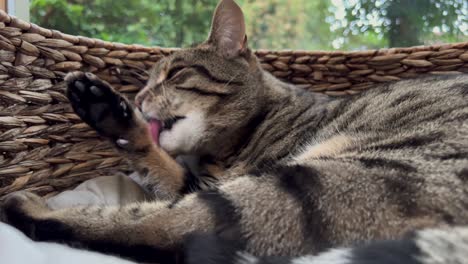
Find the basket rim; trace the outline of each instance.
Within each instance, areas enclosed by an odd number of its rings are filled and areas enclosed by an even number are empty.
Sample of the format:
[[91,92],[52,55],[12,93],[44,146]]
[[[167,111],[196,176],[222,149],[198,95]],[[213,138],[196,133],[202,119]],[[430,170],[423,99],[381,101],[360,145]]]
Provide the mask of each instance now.
[[[101,39],[63,33],[57,30],[44,28],[36,24],[24,21],[12,15],[7,14],[4,10],[0,10],[0,23],[4,23],[11,27],[15,27],[28,32],[38,34],[44,37],[64,40],[75,45],[79,45],[86,46],[90,48],[104,48],[112,50],[125,50],[133,52],[143,52],[163,54],[169,54],[182,48],[172,47],[146,46],[139,44],[127,44],[116,42],[105,41]],[[298,56],[340,56],[344,55],[351,56],[374,56],[403,53],[410,53],[422,51],[438,51],[450,49],[468,49],[468,42],[463,42],[449,43],[430,45],[423,45],[408,47],[398,47],[375,49],[353,51],[333,50],[297,50],[287,49],[281,50],[259,49],[254,51],[258,55],[265,55],[270,54],[280,56],[289,56],[293,55]]]

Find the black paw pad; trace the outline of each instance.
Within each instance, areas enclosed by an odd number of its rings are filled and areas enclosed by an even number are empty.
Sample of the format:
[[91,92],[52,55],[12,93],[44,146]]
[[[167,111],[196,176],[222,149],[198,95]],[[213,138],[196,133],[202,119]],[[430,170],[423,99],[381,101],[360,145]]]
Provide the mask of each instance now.
[[110,137],[118,137],[125,133],[127,129],[131,126],[133,114],[133,108],[127,100],[112,89],[110,85],[103,81],[93,74],[80,72],[69,73],[65,78],[67,85],[67,95],[75,112],[82,120],[95,129],[102,135]]

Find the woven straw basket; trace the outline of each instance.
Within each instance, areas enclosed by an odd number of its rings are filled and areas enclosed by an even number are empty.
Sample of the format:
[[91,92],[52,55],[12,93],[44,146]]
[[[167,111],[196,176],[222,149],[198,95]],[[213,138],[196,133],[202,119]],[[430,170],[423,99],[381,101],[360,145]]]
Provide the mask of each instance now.
[[[107,42],[101,40],[69,35],[25,22],[0,11],[0,196],[19,190],[33,191],[41,195],[50,195],[75,186],[82,181],[101,175],[109,175],[118,170],[127,171],[128,167],[107,142],[99,137],[73,113],[64,92],[65,87],[62,79],[67,72],[78,70],[91,71],[112,84],[115,88],[131,97],[142,87],[147,79],[147,70],[162,57],[175,50]],[[392,81],[424,74],[459,73],[468,73],[468,42],[435,46],[349,52],[297,51],[256,51],[264,68],[280,78],[291,82],[311,91],[321,92],[334,96],[351,95],[372,87],[374,83]]]

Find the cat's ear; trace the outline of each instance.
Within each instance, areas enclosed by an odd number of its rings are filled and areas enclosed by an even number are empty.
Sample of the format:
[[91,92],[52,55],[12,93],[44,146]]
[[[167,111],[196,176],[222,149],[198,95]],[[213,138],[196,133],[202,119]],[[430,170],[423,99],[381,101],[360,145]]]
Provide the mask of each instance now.
[[247,50],[247,38],[245,32],[245,24],[243,12],[240,7],[236,4],[234,0],[221,0],[219,3],[215,11],[212,21],[212,25],[210,35],[207,42],[215,46],[219,52],[228,58],[232,58],[241,54]]

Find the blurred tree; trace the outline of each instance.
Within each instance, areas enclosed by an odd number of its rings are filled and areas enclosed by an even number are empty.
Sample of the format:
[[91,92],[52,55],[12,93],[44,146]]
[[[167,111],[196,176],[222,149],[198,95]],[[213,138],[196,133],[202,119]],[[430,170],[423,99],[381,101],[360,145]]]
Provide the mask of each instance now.
[[[245,13],[250,47],[254,48],[283,49],[358,49],[381,48],[387,46],[407,46],[424,43],[429,41],[450,42],[468,40],[468,0],[462,0],[240,0],[236,0],[242,7]],[[31,21],[47,28],[53,28],[69,34],[89,36],[111,41],[149,45],[184,47],[204,41],[209,31],[212,12],[219,0],[183,0],[163,1],[143,0],[137,1],[129,0],[31,0]]]
[[329,0],[296,0],[292,1],[288,0],[270,0],[266,1],[246,0],[238,0],[238,2],[243,8],[245,14],[247,26],[247,34],[249,38],[249,43],[253,48],[278,49],[290,48],[299,49],[330,49],[333,38],[329,25],[326,21],[326,17],[331,15],[329,8],[331,4]]
[[[172,46],[180,47],[203,41],[206,37],[209,30],[212,12],[218,1],[214,0],[136,1],[98,0],[32,0],[31,5],[31,17],[33,22],[45,27],[56,29],[69,34],[82,35],[100,38],[105,40],[129,43],[139,43],[149,45]],[[310,1],[306,0],[272,0],[264,1],[244,0],[239,0],[246,14],[250,44],[253,48],[281,48],[285,47],[318,48],[330,48],[330,32],[328,23],[324,23],[325,17],[330,15],[328,8],[330,4],[329,0]]]
[[100,38],[105,40],[129,43],[138,43],[148,45],[173,46],[183,46],[195,42],[203,41],[209,29],[211,13],[217,2],[212,0],[192,0],[158,1],[145,0],[137,1],[97,0],[31,0],[31,21],[42,26],[59,30],[66,33]]
[[464,0],[359,0],[347,0],[342,2],[345,7],[347,23],[343,32],[346,36],[351,35],[358,35],[364,32],[372,32],[383,35],[388,41],[388,45],[392,47],[405,46],[409,46],[423,44],[425,39],[434,34],[434,29],[436,29],[445,35],[445,41],[453,41],[465,39],[468,32],[468,1]]

